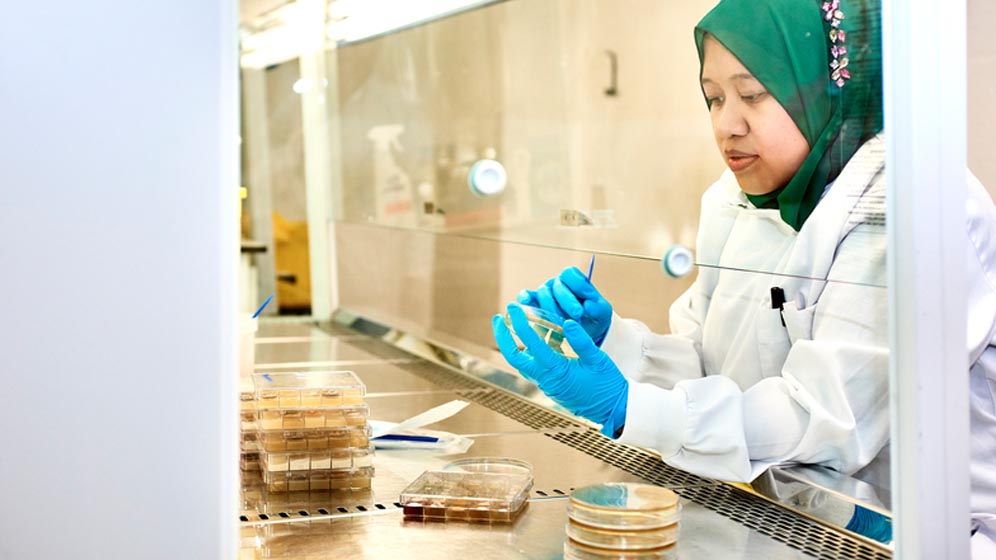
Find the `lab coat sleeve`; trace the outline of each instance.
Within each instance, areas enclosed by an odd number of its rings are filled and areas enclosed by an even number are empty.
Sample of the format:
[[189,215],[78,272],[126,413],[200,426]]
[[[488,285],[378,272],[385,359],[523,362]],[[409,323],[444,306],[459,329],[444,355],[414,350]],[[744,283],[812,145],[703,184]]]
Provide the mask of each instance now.
[[675,454],[684,443],[681,436],[685,431],[687,403],[685,391],[678,389],[670,390],[682,381],[704,376],[701,355],[701,323],[704,306],[698,282],[693,284],[671,307],[671,335],[661,335],[654,333],[642,322],[615,316],[602,347],[629,381],[628,403],[627,412],[627,422],[636,415],[641,420],[625,427],[622,442],[643,442],[639,445],[656,449],[666,457]]
[[[620,441],[658,449],[668,464],[703,476],[734,481],[750,481],[771,465],[783,462],[819,463],[844,472],[852,472],[871,461],[888,440],[888,414],[887,293],[885,287],[885,237],[880,228],[871,230],[858,225],[840,244],[826,285],[817,301],[799,313],[812,314],[811,331],[793,342],[780,376],[768,378],[744,390],[724,374],[679,381],[670,389],[656,385],[649,374],[630,381],[625,429]],[[645,335],[643,345],[652,348],[657,342],[648,342]]]
[[975,177],[970,175],[967,212],[968,312],[967,346],[970,368],[969,375],[971,444],[970,477],[972,485],[971,508],[974,522],[983,526],[973,539],[973,547],[977,538],[985,538],[996,548],[996,463],[994,457],[996,446],[996,242],[996,210],[987,191]]
[[[679,381],[702,376],[700,321],[698,309],[692,309],[691,303],[698,291],[694,283],[690,289],[676,300],[671,309],[673,335],[659,335],[654,333],[643,323],[637,320],[624,318],[614,315],[610,328],[601,347],[629,380],[650,383],[660,387],[671,388]],[[680,330],[676,330],[676,316],[681,316]]]

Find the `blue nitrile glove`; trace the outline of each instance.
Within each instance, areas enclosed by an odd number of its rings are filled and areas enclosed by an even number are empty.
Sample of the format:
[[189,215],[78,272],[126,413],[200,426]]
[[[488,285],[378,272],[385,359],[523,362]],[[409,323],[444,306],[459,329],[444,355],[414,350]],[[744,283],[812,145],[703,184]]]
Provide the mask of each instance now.
[[888,543],[892,541],[892,526],[890,518],[872,510],[856,505],[853,515],[845,529],[870,538],[883,543]]
[[566,320],[563,326],[564,336],[579,357],[569,359],[550,348],[531,327],[522,309],[517,304],[509,304],[507,309],[514,331],[525,346],[525,350],[520,350],[501,315],[493,317],[493,329],[499,349],[508,362],[526,378],[535,382],[546,395],[573,413],[603,425],[602,433],[610,437],[617,437],[625,421],[628,392],[628,382],[608,355],[598,348],[580,324],[572,320]]
[[597,346],[601,346],[609,329],[612,317],[612,306],[599,292],[581,271],[575,267],[568,267],[562,271],[560,275],[547,281],[535,291],[524,290],[519,293],[517,299],[520,303],[540,307],[567,319],[578,321]]

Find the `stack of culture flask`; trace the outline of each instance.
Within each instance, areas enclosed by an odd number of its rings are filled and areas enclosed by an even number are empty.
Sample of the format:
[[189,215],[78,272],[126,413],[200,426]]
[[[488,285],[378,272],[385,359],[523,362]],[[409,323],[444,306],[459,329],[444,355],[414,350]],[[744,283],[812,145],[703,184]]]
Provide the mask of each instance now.
[[260,471],[259,456],[259,449],[257,443],[256,411],[255,398],[251,378],[246,378],[240,387],[240,467],[243,472],[256,472]]
[[369,489],[374,472],[372,461],[374,451],[370,441],[371,432],[368,423],[368,408],[365,402],[365,387],[352,371],[308,371],[253,374],[255,403],[256,445],[259,451],[259,464],[267,490],[271,492],[289,492]]

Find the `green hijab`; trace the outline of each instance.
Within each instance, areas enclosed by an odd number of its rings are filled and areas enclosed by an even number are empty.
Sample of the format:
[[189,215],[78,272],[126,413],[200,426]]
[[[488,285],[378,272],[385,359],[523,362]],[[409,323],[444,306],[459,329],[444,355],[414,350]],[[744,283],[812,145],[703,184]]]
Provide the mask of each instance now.
[[[845,165],[863,143],[882,130],[881,9],[877,0],[840,0],[838,10],[845,18],[838,20],[830,2],[819,0],[723,0],[701,20],[694,30],[700,61],[700,79],[705,34],[709,34],[726,47],[759,80],[790,115],[808,142],[811,151],[789,183],[768,195],[746,195],[758,208],[778,208],[783,220],[798,232],[815,208],[828,184],[835,180]],[[846,46],[847,53],[838,54],[837,66],[846,58],[849,76],[840,87],[831,78],[832,46]],[[836,38],[840,30],[845,31],[845,41],[831,42],[831,30]],[[829,5],[830,20],[824,18]]]

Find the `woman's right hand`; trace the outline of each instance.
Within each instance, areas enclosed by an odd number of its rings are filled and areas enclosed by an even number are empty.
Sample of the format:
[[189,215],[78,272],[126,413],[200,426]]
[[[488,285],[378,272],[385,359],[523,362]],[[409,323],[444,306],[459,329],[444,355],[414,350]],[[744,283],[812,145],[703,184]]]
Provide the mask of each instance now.
[[522,304],[538,307],[567,319],[572,319],[578,322],[598,346],[602,344],[610,326],[612,317],[612,306],[577,267],[565,268],[558,276],[547,281],[536,290],[522,290],[517,297],[517,301]]

